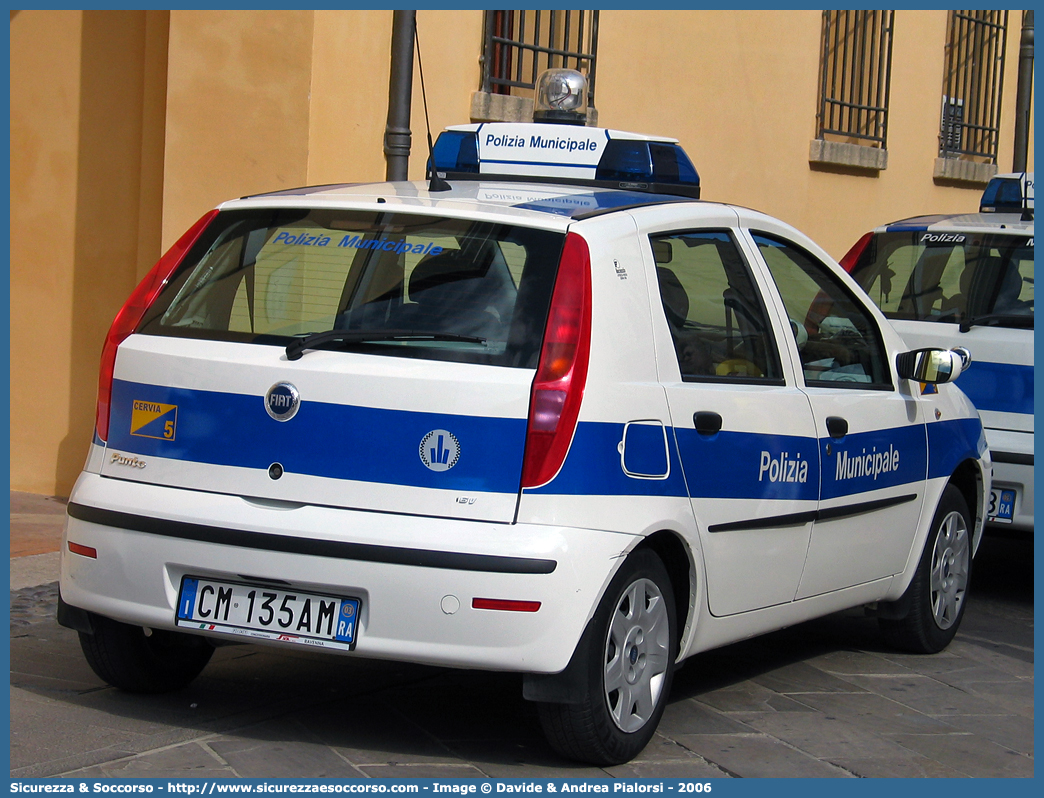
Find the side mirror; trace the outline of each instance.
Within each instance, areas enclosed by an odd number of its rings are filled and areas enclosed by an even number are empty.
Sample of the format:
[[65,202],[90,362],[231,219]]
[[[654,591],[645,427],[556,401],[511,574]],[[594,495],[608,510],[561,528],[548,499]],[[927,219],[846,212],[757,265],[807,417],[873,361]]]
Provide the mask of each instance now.
[[952,382],[971,365],[971,354],[963,347],[958,347],[952,350],[946,350],[931,348],[915,350],[898,355],[896,359],[897,372],[901,378],[932,384]]

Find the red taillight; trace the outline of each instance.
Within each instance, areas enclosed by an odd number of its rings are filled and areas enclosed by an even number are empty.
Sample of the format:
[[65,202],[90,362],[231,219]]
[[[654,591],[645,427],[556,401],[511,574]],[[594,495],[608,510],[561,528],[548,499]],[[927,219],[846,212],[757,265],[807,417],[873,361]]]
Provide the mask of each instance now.
[[556,475],[565,460],[575,428],[586,382],[590,350],[591,310],[590,255],[586,241],[574,232],[566,237],[551,302],[541,355],[532,389],[522,476],[522,487],[536,487],[547,483]]
[[68,550],[73,553],[90,558],[97,559],[97,549],[70,541],[68,543]]
[[154,301],[185,255],[219,211],[215,210],[203,216],[167,251],[137,286],[114,319],[104,343],[101,361],[96,418],[96,432],[101,441],[107,441],[108,435],[111,392],[117,348],[136,328],[145,312]]
[[873,232],[864,235],[855,243],[844,257],[840,260],[840,264],[847,273],[851,274],[854,268],[873,238]]
[[473,598],[472,603],[472,608],[477,609],[522,612],[538,612],[542,602],[536,601],[506,600],[501,599]]

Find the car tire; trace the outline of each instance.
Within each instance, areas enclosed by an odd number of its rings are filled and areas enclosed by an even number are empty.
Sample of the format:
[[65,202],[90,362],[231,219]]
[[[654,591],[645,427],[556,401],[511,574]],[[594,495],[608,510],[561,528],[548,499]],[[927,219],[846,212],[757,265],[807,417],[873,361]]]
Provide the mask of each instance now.
[[113,687],[132,693],[164,693],[184,688],[199,674],[210,660],[214,647],[202,637],[162,630],[146,630],[142,627],[129,625],[100,616],[92,616],[93,634],[79,633],[81,648],[90,666],[97,676]]
[[540,720],[547,740],[557,752],[568,758],[601,766],[621,764],[632,759],[646,747],[656,729],[669,696],[677,653],[677,621],[671,581],[660,558],[650,550],[638,550],[629,556],[611,582],[593,618],[593,644],[588,657],[586,687],[577,703],[539,703]]
[[903,618],[879,618],[879,625],[886,642],[897,648],[914,653],[931,654],[943,650],[953,639],[963,617],[971,575],[972,559],[971,541],[972,527],[970,514],[964,496],[952,485],[947,485],[934,515],[928,537],[913,580],[898,603],[908,608]]

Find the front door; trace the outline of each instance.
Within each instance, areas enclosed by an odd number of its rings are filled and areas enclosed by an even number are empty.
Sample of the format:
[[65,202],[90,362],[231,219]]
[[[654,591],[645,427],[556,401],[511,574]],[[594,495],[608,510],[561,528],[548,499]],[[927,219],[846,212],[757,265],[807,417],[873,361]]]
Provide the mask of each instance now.
[[811,405],[822,468],[819,511],[813,529],[807,559],[796,598],[804,598],[897,574],[904,570],[921,511],[927,467],[927,443],[925,421],[919,397],[897,388],[886,347],[874,318],[863,303],[823,262],[783,235],[751,231],[752,240],[768,268],[785,307],[794,336],[788,345],[795,348],[801,365],[804,390]]

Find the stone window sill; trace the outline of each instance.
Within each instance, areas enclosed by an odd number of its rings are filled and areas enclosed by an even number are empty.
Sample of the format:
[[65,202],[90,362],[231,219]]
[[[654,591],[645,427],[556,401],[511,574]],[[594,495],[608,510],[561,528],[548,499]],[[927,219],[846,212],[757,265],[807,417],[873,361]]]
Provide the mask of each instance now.
[[886,149],[865,146],[848,143],[815,139],[810,142],[809,163],[821,167],[841,167],[846,170],[861,170],[871,172],[878,172],[887,168],[888,153]]
[[969,161],[957,158],[935,158],[933,178],[937,181],[942,182],[960,183],[985,186],[997,173],[998,169],[996,164],[991,164]]

